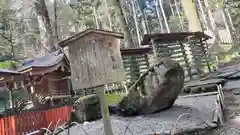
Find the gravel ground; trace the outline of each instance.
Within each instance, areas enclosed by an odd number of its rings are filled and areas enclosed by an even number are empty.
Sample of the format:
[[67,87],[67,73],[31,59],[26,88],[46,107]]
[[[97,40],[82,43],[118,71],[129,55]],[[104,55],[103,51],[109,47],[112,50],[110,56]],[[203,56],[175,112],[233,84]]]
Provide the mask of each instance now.
[[236,128],[234,128],[230,126],[225,126],[223,127],[218,129],[214,131],[214,133],[210,135],[240,135],[240,130]]
[[[206,126],[203,120],[208,123],[211,123],[214,106],[214,102],[217,96],[205,96],[203,97],[196,97],[177,99],[173,108],[162,112],[150,115],[141,116],[133,117],[129,117],[111,116],[111,121],[114,135],[145,135],[150,134],[156,132],[164,131],[164,132],[168,131],[169,132],[172,128],[179,116],[184,113],[188,113],[192,115],[184,115],[179,121],[176,127],[176,131],[180,131],[192,129],[197,128],[205,128]],[[77,125],[71,128],[70,129],[70,135],[99,135],[103,134],[103,125],[101,119],[93,122],[86,122],[83,124]],[[62,135],[67,135],[67,130],[59,134]]]

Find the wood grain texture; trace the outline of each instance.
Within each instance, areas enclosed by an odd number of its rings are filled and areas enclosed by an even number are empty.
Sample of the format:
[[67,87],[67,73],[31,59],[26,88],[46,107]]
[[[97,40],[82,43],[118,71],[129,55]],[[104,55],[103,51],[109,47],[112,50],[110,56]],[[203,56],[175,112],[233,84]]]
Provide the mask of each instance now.
[[120,50],[120,41],[118,38],[110,36],[104,36],[96,33],[92,33],[71,43],[73,45],[69,45],[69,56],[71,68],[71,73],[73,88],[76,89],[89,88],[98,86],[110,83],[119,82],[125,79],[125,75]]

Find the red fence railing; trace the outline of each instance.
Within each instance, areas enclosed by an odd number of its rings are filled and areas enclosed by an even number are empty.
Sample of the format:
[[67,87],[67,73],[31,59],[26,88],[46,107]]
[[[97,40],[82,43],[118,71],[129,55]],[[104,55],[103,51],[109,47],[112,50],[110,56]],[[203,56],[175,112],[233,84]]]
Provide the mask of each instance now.
[[51,123],[50,129],[52,130],[55,128],[56,124],[59,125],[61,125],[69,121],[70,117],[70,114],[72,110],[72,107],[70,106],[65,106],[63,107],[62,107],[51,109],[45,111],[31,112],[24,112],[24,113],[6,117],[0,118],[0,135],[22,135],[38,130],[42,128],[47,128]]

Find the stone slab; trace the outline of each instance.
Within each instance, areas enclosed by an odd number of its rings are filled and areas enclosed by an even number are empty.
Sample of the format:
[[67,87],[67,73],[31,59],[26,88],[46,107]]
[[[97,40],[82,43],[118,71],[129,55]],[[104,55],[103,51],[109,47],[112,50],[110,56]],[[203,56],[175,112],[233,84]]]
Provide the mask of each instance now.
[[213,77],[212,79],[200,80],[196,81],[192,81],[185,83],[184,87],[195,87],[207,85],[220,84],[224,83],[225,81],[225,79],[217,78],[214,79]]
[[227,81],[223,87],[223,89],[228,90],[236,89],[240,89],[240,80],[232,80],[230,81],[229,79],[228,83]]
[[226,71],[217,75],[216,77],[219,78],[228,78],[233,75],[240,72],[238,71],[240,70],[236,70],[232,71]]
[[240,72],[238,72],[228,77],[228,79],[240,79]]
[[218,69],[217,73],[218,71],[218,74],[216,76],[216,77],[221,78],[227,78],[237,73],[240,73],[240,64],[236,64],[236,65],[227,66],[223,68]]

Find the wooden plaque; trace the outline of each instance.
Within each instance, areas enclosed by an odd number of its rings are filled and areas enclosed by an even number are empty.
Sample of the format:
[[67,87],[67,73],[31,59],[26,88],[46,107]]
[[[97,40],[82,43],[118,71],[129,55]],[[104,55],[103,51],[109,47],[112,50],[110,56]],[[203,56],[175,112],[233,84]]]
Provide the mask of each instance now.
[[122,60],[120,50],[120,39],[116,37],[97,33],[93,32],[82,37],[70,43],[68,47],[71,69],[71,73],[73,88],[76,89],[89,88],[98,86],[110,83],[119,82],[125,79],[125,74]]

